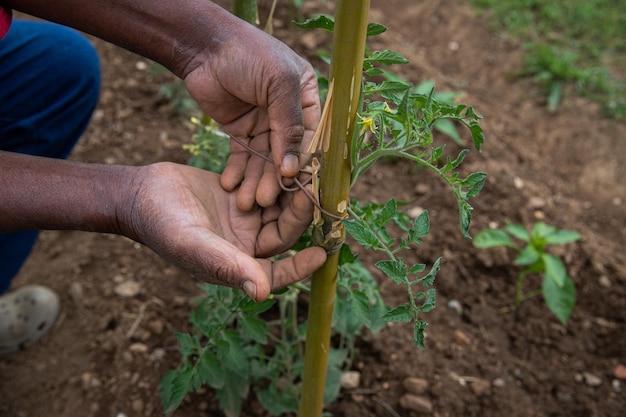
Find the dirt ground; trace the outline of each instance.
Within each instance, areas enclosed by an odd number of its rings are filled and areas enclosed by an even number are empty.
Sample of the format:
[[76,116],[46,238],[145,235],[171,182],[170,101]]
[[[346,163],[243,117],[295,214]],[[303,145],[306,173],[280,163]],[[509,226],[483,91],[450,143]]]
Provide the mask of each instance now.
[[[438,89],[463,92],[463,100],[483,115],[486,140],[482,154],[470,153],[464,169],[489,173],[486,187],[472,203],[474,207],[473,234],[494,222],[501,226],[508,221],[529,225],[538,220],[581,233],[583,240],[553,252],[562,256],[578,290],[578,301],[567,328],[550,314],[540,296],[523,303],[518,320],[499,311],[513,302],[515,274],[511,252],[478,250],[460,236],[454,199],[436,177],[418,172],[406,163],[377,165],[354,190],[354,197],[364,201],[396,197],[431,211],[431,237],[413,254],[415,262],[430,263],[443,254],[445,260],[437,279],[438,307],[428,315],[427,350],[419,351],[411,344],[411,328],[395,324],[361,342],[354,368],[362,373],[359,389],[345,392],[329,410],[336,416],[350,417],[423,415],[401,406],[406,377],[422,378],[429,384],[421,397],[433,416],[532,417],[619,417],[626,411],[626,381],[614,373],[626,358],[626,123],[602,118],[597,105],[568,93],[558,113],[548,113],[531,82],[507,76],[521,67],[521,45],[503,33],[496,33],[462,1],[372,0],[371,20],[388,25],[389,31],[371,42],[372,49],[389,48],[403,53],[412,63],[396,70],[412,82],[435,79]],[[73,417],[162,416],[157,387],[164,372],[179,364],[174,332],[186,329],[191,298],[199,293],[192,278],[164,262],[148,249],[122,237],[78,232],[46,231],[13,286],[39,283],[51,287],[61,296],[63,311],[57,326],[41,343],[20,353],[0,358],[0,415],[6,417]],[[188,154],[181,148],[193,132],[185,117],[176,114],[156,92],[166,76],[150,74],[148,61],[94,38],[103,63],[103,88],[100,105],[86,134],[70,158],[83,161],[139,165],[165,160],[185,163]],[[288,23],[298,13],[284,0],[275,24],[275,35],[317,64],[315,49],[328,47],[328,37],[301,33]],[[210,391],[190,395],[175,417],[222,416]],[[402,291],[374,271],[388,303],[405,302]],[[121,297],[114,288],[129,281],[140,284],[140,292],[133,297]],[[249,417],[266,416],[252,396],[243,413]],[[332,3],[307,2],[302,12],[331,11]],[[457,309],[448,308],[450,300],[458,302]]]

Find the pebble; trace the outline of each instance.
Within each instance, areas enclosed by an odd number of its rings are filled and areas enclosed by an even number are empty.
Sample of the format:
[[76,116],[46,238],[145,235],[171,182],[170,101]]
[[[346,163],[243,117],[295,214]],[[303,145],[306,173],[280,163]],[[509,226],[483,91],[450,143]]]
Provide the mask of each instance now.
[[428,382],[426,379],[414,377],[408,377],[403,381],[403,385],[407,392],[418,395],[423,394],[427,391],[428,387]]
[[121,297],[130,298],[137,296],[141,292],[141,288],[140,284],[134,281],[126,281],[121,283],[115,287],[114,292]]
[[477,378],[473,380],[472,381],[470,387],[473,393],[478,396],[482,396],[490,393],[491,389],[491,385],[490,381],[483,379]]
[[407,215],[411,218],[414,219],[418,217],[426,210],[422,207],[420,206],[416,206],[411,208],[407,211]]
[[454,331],[454,339],[457,343],[462,345],[471,346],[472,344],[472,339],[462,331],[458,329]]
[[133,411],[140,413],[143,411],[144,407],[144,403],[142,399],[135,399],[132,403],[131,408],[132,406]]
[[420,396],[413,394],[407,393],[402,396],[399,401],[401,407],[406,410],[410,410],[415,411],[419,413],[431,413],[433,409],[433,405],[429,398],[424,396]]
[[584,371],[583,376],[583,377],[585,384],[592,387],[596,387],[602,384],[602,379],[590,373]]
[[448,308],[449,308],[458,313],[456,314],[462,315],[463,311],[463,308],[461,304],[458,300],[454,299],[450,299],[447,304]]
[[626,380],[626,366],[625,366],[622,364],[618,364],[614,369],[613,375],[614,373],[615,378],[619,379]]
[[137,342],[130,345],[129,349],[131,352],[138,353],[146,353],[150,350],[146,344]]
[[609,278],[605,275],[601,275],[599,278],[599,284],[604,288],[610,288],[611,286],[611,282]]
[[360,385],[360,381],[361,373],[357,371],[346,371],[341,374],[340,380],[340,384],[343,389],[355,389]]
[[506,385],[506,381],[502,378],[497,378],[493,380],[492,385],[496,387],[503,387]]

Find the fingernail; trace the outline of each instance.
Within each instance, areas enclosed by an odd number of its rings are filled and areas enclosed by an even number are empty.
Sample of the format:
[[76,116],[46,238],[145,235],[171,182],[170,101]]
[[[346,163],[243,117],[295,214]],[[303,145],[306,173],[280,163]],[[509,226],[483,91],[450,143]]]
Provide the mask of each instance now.
[[287,154],[283,159],[282,163],[282,167],[283,173],[293,175],[297,174],[299,167],[299,160],[297,155],[293,154]]
[[243,285],[243,289],[249,297],[255,300],[256,298],[256,286],[253,282],[249,281],[245,281]]

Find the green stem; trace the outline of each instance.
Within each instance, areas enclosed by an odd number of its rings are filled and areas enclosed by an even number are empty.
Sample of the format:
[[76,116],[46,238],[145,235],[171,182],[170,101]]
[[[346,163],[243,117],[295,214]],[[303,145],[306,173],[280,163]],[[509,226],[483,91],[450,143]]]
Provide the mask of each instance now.
[[[355,127],[356,113],[360,97],[364,53],[370,0],[353,1],[339,0],[336,3],[335,24],[333,38],[330,79],[334,83],[333,102],[331,111],[330,142],[329,150],[322,155],[320,183],[320,202],[324,210],[340,216],[344,215],[348,204],[351,175],[350,147]],[[314,235],[323,237],[317,243],[326,248],[329,253],[326,263],[313,275],[310,295],[302,389],[298,416],[303,417],[321,417],[323,410],[333,310],[336,292],[336,284],[339,261],[339,251],[345,235],[341,222],[323,215],[323,224],[317,224]]]

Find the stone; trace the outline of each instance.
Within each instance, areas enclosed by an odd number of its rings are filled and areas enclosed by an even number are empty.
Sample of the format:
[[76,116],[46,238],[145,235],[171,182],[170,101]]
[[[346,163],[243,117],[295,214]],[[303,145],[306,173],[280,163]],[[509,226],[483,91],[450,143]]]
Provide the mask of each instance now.
[[431,413],[433,409],[433,405],[431,401],[428,397],[407,393],[402,396],[399,401],[401,407],[406,410],[411,410],[420,413]]
[[471,346],[472,344],[472,339],[466,334],[460,330],[458,330],[458,329],[454,331],[454,339],[458,344],[467,346]]
[[626,366],[622,365],[624,364],[619,364],[614,368],[614,372],[613,373],[615,378],[623,380],[626,380]]
[[148,352],[149,348],[146,344],[137,342],[130,345],[129,349],[131,352],[144,354]]
[[427,390],[429,385],[427,380],[422,378],[412,377],[408,377],[403,381],[403,385],[406,391],[410,393],[419,395],[420,394],[424,394]]
[[583,372],[583,379],[586,385],[593,387],[596,387],[602,384],[602,382],[601,378],[597,377],[597,376],[587,372]]
[[355,389],[360,385],[360,381],[361,373],[357,371],[344,371],[341,375],[340,380],[340,384],[343,389]]
[[117,285],[114,290],[115,294],[125,298],[132,298],[137,296],[141,292],[141,288],[140,284],[134,281],[126,281]]
[[491,390],[491,385],[490,381],[483,379],[480,378],[476,378],[471,381],[470,387],[473,393],[478,396],[481,396],[489,394]]

